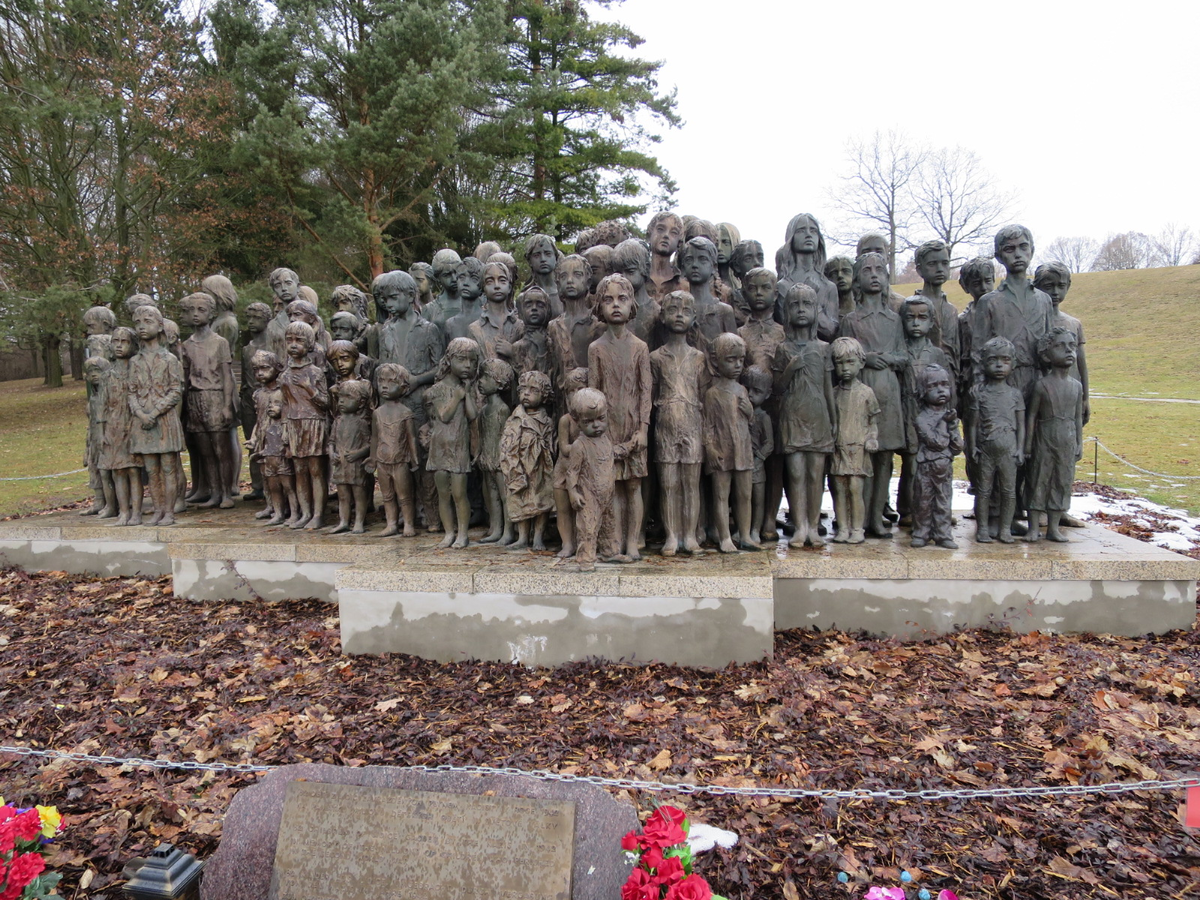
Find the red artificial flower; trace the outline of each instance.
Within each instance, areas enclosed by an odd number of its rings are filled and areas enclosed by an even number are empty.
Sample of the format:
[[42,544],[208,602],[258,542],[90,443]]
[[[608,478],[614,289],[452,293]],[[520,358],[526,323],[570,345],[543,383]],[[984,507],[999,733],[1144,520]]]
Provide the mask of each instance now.
[[10,882],[6,888],[0,892],[0,900],[17,900],[25,887],[14,882]]
[[635,831],[630,831],[621,839],[621,846],[624,851],[637,852],[640,848],[641,844],[639,834]]
[[660,900],[660,891],[659,886],[645,869],[635,867],[621,890],[621,900]]
[[9,887],[16,885],[20,890],[25,887],[45,869],[45,861],[39,853],[33,852],[15,856],[10,862],[9,879]]
[[6,820],[0,820],[0,855],[6,854],[12,851],[15,845],[16,829],[15,822],[11,819]]
[[662,865],[664,858],[661,849],[652,846],[647,848],[643,853],[639,861],[640,865],[649,870],[653,870],[658,868]]
[[662,812],[667,807],[661,807],[648,818],[643,831],[643,840],[646,845],[664,849],[686,841],[686,836],[680,824],[675,821],[670,814]]
[[668,887],[683,880],[686,874],[681,860],[677,857],[668,857],[662,861],[661,865],[657,866],[653,877],[657,884]]
[[712,900],[712,891],[706,880],[700,875],[692,874],[670,887],[667,892],[665,900]]
[[17,815],[14,820],[16,837],[23,841],[33,841],[40,836],[42,828],[40,815],[34,807]]
[[668,817],[678,825],[683,830],[684,824],[687,820],[686,814],[681,810],[675,807],[667,805],[663,805],[658,808],[658,812]]

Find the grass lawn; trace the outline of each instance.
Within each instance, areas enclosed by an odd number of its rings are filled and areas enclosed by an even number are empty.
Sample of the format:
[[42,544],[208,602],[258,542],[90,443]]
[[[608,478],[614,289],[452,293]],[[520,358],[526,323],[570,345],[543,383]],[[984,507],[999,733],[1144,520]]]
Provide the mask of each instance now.
[[[1076,274],[1063,309],[1083,321],[1093,399],[1091,420],[1084,428],[1085,437],[1098,437],[1103,444],[1140,467],[1173,476],[1193,476],[1199,480],[1147,476],[1099,451],[1098,481],[1138,493],[1149,499],[1200,514],[1200,405],[1137,401],[1120,397],[1200,399],[1200,341],[1200,266]],[[1076,474],[1081,481],[1093,479],[1093,447],[1088,445]],[[961,310],[968,299],[955,282],[946,284],[947,297]],[[919,285],[896,285],[896,292],[908,297]]]
[[[40,378],[0,383],[0,479],[62,472],[82,468],[87,427],[85,383],[68,380],[62,389],[43,388]],[[60,506],[88,497],[87,474],[85,472],[58,478],[11,482],[0,481],[0,517]]]

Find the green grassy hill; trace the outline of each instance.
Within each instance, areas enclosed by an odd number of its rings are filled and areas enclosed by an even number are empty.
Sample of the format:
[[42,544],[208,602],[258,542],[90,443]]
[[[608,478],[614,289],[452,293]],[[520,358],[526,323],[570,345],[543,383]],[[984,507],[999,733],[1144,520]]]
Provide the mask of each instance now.
[[[1200,478],[1200,404],[1138,401],[1131,398],[1200,400],[1200,266],[1191,266],[1077,274],[1062,308],[1083,322],[1091,390],[1094,395],[1091,420],[1084,430],[1130,462],[1155,472]],[[1095,459],[1099,481],[1132,490],[1157,501],[1187,508],[1193,515],[1200,514],[1200,481],[1145,475],[1087,445],[1076,475],[1082,480],[1091,480]],[[961,309],[968,301],[955,282],[946,285],[948,298]],[[920,285],[896,286],[897,293],[908,296]]]

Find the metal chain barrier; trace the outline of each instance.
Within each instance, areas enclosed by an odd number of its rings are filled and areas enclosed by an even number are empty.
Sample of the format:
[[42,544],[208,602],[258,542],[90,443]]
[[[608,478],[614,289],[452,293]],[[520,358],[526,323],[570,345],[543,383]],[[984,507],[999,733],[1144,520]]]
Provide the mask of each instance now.
[[1105,445],[1096,437],[1088,437],[1084,439],[1084,443],[1093,443],[1112,457],[1126,466],[1139,472],[1156,477],[1175,480],[1200,480],[1200,476],[1192,475],[1175,475],[1157,472],[1143,468],[1129,461],[1113,451]]
[[87,471],[86,467],[74,470],[63,472],[44,475],[17,477],[8,477],[0,478],[0,482],[12,482],[38,480],[56,478],[81,473]]
[[[408,772],[446,772],[527,777],[545,781],[592,784],[604,787],[652,792],[785,798],[812,798],[858,800],[871,799],[896,801],[916,799],[921,800],[1003,798],[1113,794],[1138,791],[1168,791],[1200,786],[1200,777],[1082,785],[909,790],[895,789],[813,789],[727,786],[684,783],[672,783],[557,773],[545,770],[525,770],[513,767],[459,766],[446,764],[437,766],[420,765],[405,767]],[[281,766],[270,765],[182,762],[96,755],[20,747],[0,746],[0,752],[22,756],[110,765],[198,771],[245,773],[266,772]]]

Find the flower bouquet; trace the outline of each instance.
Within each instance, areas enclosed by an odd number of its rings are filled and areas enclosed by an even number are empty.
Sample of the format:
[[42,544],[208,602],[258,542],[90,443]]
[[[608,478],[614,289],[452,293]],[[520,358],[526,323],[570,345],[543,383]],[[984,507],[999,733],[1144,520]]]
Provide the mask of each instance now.
[[625,835],[621,843],[622,848],[636,864],[622,889],[622,900],[726,900],[713,892],[705,879],[692,871],[692,851],[686,840],[691,825],[682,810],[671,806],[660,806],[649,816],[640,835],[634,830]]
[[48,806],[20,809],[4,804],[0,797],[0,900],[42,900],[51,896],[62,875],[45,871],[44,848],[62,829],[62,818],[55,807]]

